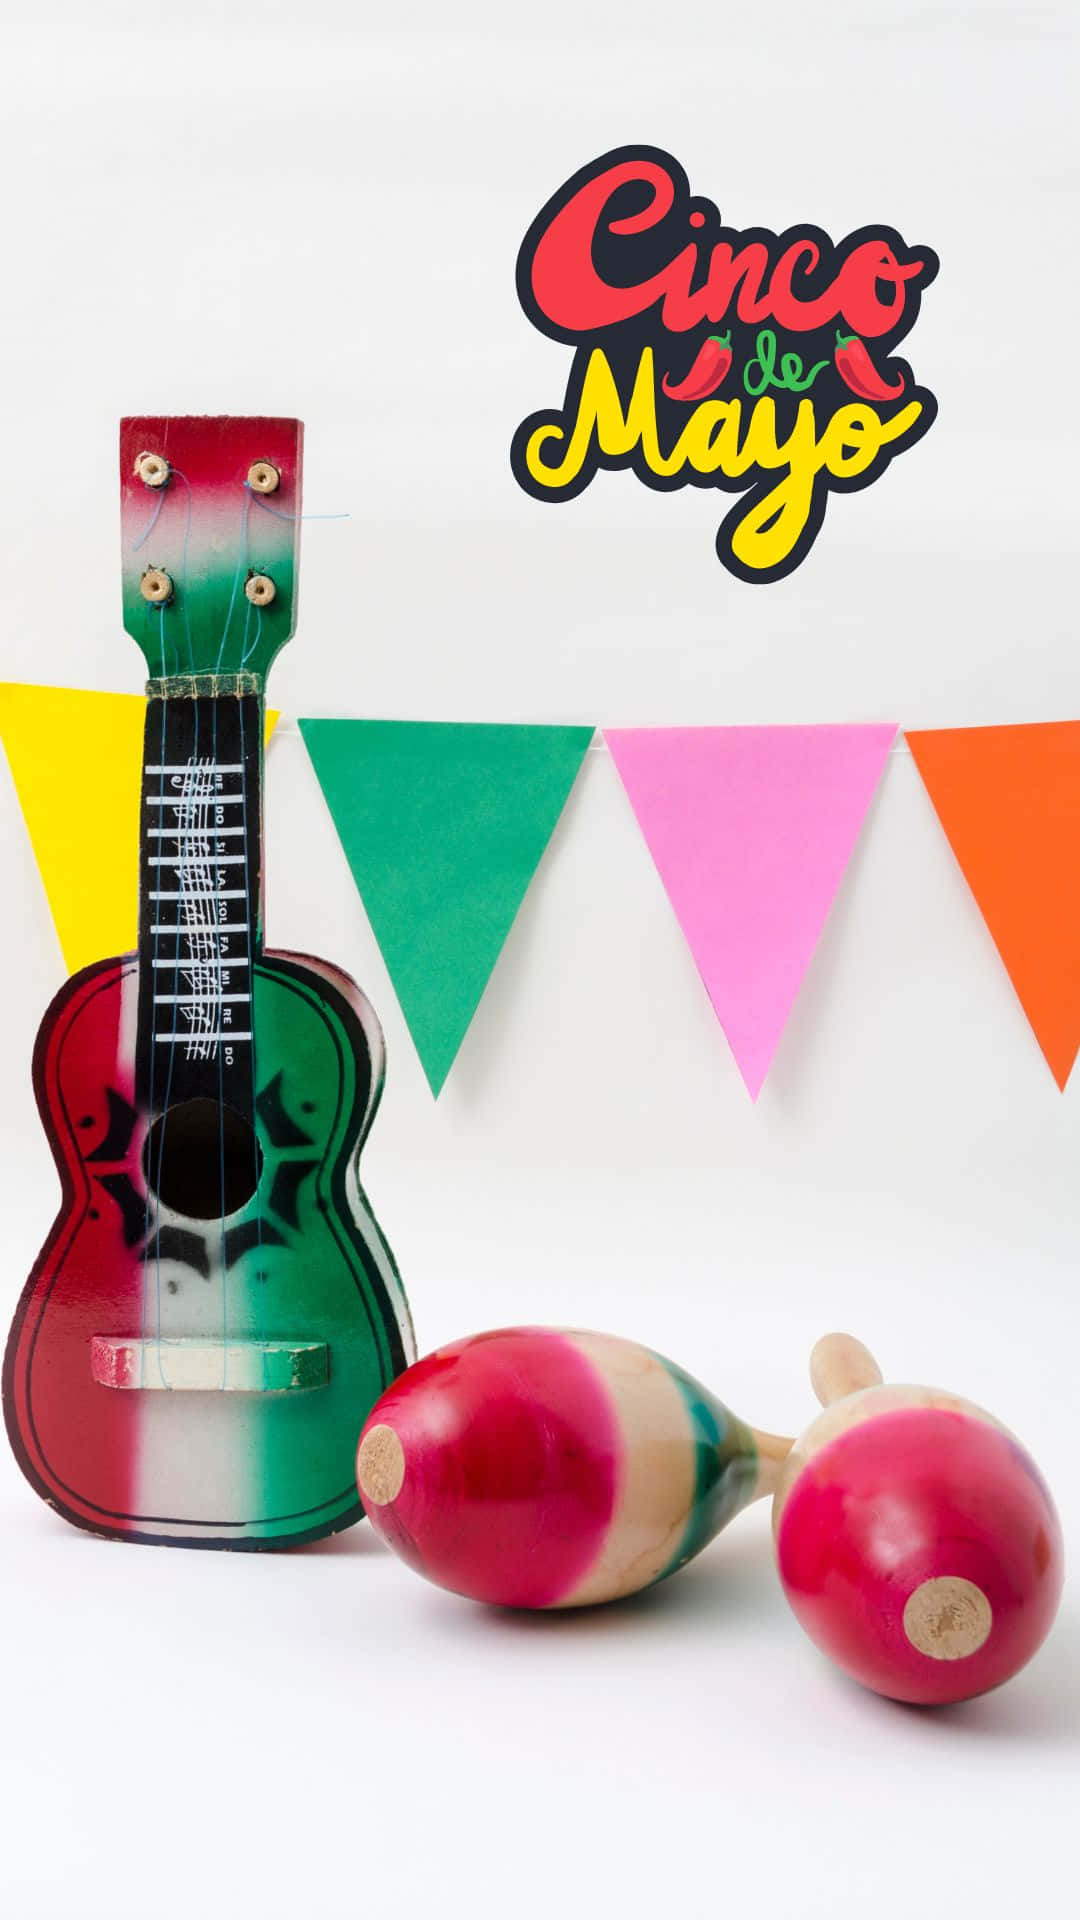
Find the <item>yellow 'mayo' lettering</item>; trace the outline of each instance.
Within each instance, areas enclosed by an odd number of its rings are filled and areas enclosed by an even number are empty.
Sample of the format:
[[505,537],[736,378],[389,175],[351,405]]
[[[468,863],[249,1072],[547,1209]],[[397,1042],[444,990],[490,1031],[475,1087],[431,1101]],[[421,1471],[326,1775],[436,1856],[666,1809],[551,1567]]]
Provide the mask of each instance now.
[[845,482],[868,472],[887,445],[896,451],[906,437],[911,437],[924,409],[915,399],[885,421],[871,404],[857,402],[839,407],[819,429],[812,397],[800,400],[789,436],[778,439],[775,399],[762,395],[746,413],[742,398],[704,400],[693,411],[668,452],[661,448],[656,415],[656,387],[653,350],[643,349],[625,411],[606,354],[598,348],[590,356],[570,433],[564,415],[556,415],[535,427],[523,450],[526,469],[535,486],[554,494],[573,487],[587,467],[626,460],[637,454],[649,473],[666,480],[685,471],[747,481],[777,472],[777,484],[738,517],[729,537],[732,555],[743,567],[763,574],[784,566],[804,533],[813,503],[815,482],[820,473]]

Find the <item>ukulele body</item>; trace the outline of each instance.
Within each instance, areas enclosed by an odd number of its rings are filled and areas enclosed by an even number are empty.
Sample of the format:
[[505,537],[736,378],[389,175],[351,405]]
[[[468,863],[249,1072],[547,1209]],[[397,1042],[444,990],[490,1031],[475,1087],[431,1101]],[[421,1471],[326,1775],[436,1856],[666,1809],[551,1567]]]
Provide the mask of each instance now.
[[[108,1537],[199,1547],[275,1548],[326,1535],[362,1517],[353,1473],[356,1439],[371,1404],[415,1354],[408,1310],[396,1267],[361,1190],[356,1162],[382,1090],[383,1042],[374,1013],[347,974],[305,956],[266,951],[252,965],[255,1191],[222,1218],[223,1165],[214,1218],[164,1203],[150,1178],[154,1118],[136,1092],[135,1041],[140,965],[135,954],[101,962],[73,977],[58,994],[40,1028],[33,1067],[37,1100],[63,1185],[62,1208],[19,1302],[4,1364],[4,1412],[16,1457],[33,1486],[71,1522]],[[176,1165],[197,1167],[201,1143],[193,1140]],[[169,1100],[158,1092],[156,1117],[170,1124]]]

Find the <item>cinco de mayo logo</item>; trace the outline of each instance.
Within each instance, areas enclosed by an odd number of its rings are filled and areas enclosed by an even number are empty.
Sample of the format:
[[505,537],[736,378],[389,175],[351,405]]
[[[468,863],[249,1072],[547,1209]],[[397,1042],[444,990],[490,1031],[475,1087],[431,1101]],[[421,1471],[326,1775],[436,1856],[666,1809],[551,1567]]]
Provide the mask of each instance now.
[[741,495],[716,534],[718,558],[739,579],[759,583],[783,578],[805,559],[822,525],[828,496],[867,487],[926,432],[936,416],[937,401],[895,351],[918,317],[921,295],[938,270],[937,256],[927,246],[910,247],[889,226],[864,226],[836,244],[817,227],[732,229],[709,200],[691,193],[685,173],[671,156],[653,147],[623,147],[590,163],[562,186],[533,221],[519,252],[516,284],[524,311],[539,331],[575,349],[564,401],[530,415],[516,431],[510,453],[514,476],[530,495],[544,501],[569,500],[585,488],[598,470],[630,468],[647,486],[664,492],[687,484]]

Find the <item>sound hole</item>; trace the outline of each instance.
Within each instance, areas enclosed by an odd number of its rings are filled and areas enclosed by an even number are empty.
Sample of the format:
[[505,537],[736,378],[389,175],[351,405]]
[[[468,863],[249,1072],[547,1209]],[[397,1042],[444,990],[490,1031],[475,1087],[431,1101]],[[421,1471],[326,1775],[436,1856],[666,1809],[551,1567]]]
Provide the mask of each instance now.
[[142,1156],[148,1185],[166,1207],[189,1217],[203,1220],[228,1216],[243,1206],[255,1192],[261,1172],[262,1154],[252,1125],[233,1108],[199,1097],[170,1108],[152,1124]]

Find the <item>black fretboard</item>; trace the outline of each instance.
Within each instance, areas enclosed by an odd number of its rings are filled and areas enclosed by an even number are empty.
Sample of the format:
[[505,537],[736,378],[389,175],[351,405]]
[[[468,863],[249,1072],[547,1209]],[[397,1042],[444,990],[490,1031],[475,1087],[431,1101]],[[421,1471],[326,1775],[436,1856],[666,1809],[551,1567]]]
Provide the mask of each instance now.
[[138,1069],[140,1099],[153,1114],[182,1100],[205,1098],[223,1102],[249,1119],[253,1111],[252,965],[261,947],[261,741],[263,721],[260,683],[248,675],[149,682],[145,725],[140,850]]

